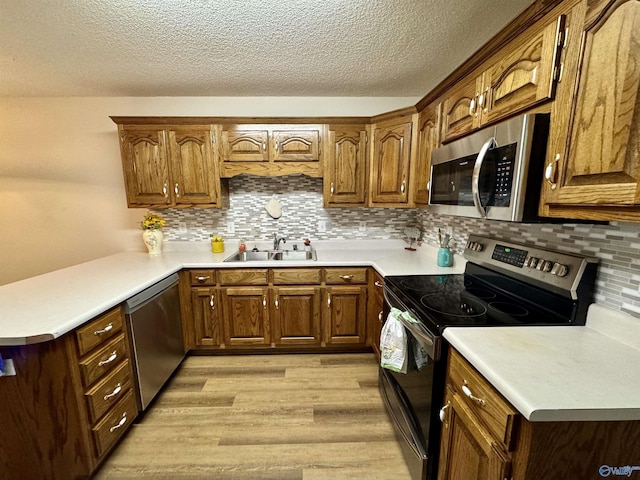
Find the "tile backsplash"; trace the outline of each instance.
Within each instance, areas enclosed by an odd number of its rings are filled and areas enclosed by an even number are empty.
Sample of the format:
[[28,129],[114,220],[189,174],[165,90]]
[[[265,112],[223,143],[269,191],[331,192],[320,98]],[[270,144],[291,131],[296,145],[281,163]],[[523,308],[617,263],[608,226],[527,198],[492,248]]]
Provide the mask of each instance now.
[[[168,241],[207,241],[211,232],[229,238],[244,238],[248,240],[269,240],[274,232],[297,241],[306,238],[319,240],[336,239],[388,239],[405,238],[404,229],[408,226],[417,226],[422,232],[423,241],[437,246],[437,227],[453,229],[454,249],[461,254],[470,233],[501,238],[516,242],[599,258],[600,262],[596,288],[596,302],[640,318],[640,224],[613,222],[607,225],[575,224],[525,224],[436,215],[424,209],[323,208],[322,180],[303,176],[268,177],[240,176],[230,180],[230,205],[228,209],[173,209],[156,211],[168,221],[164,231]],[[283,207],[282,216],[278,219],[270,218],[264,207],[272,197],[280,201]],[[326,228],[321,232],[321,222]]]

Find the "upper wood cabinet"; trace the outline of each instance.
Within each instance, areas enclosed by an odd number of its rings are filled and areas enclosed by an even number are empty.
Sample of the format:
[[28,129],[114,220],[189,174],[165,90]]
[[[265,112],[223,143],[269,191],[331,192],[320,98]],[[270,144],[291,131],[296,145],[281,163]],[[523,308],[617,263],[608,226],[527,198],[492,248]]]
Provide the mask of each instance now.
[[254,124],[242,125],[228,124],[221,127],[221,177],[231,177],[241,174],[250,174],[267,176],[284,175],[299,173],[317,177],[322,177],[321,158],[321,143],[323,131],[323,125],[266,125]]
[[435,148],[439,147],[439,119],[441,107],[440,102],[426,107],[419,113],[418,128],[418,149],[415,157],[414,176],[414,202],[417,204],[428,204],[429,198],[429,192],[428,188],[430,177],[431,154]]
[[128,207],[200,206],[218,207],[222,206],[220,181],[217,172],[214,150],[212,146],[212,131],[210,126],[189,125],[179,126],[119,125],[120,144]]
[[324,202],[326,207],[337,206],[362,206],[366,204],[367,166],[367,131],[365,125],[331,125],[328,130],[326,151],[327,157],[324,179]]
[[640,94],[640,2],[631,0],[585,0],[576,10],[582,20],[578,25],[582,31],[574,87],[557,100],[571,106],[569,111],[552,125],[543,197],[544,201],[542,212],[549,215],[600,220],[640,221]]
[[409,206],[409,180],[413,121],[411,117],[398,120],[374,125],[372,135],[373,139],[371,164],[370,187],[370,206]]
[[558,67],[566,20],[562,14],[557,20],[541,29],[534,26],[524,32],[487,63],[485,69],[480,69],[476,75],[471,75],[459,82],[447,92],[444,98],[442,141],[447,142],[464,135],[484,125],[501,119],[532,107],[539,103],[553,98],[559,71]]

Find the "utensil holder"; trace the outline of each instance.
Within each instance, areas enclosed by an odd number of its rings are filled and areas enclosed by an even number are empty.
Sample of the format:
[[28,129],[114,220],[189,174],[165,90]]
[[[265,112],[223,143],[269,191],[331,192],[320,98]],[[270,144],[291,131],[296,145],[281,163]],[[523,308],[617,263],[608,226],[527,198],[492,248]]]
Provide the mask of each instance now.
[[437,254],[437,265],[441,267],[452,267],[453,261],[451,251],[449,247],[440,247]]

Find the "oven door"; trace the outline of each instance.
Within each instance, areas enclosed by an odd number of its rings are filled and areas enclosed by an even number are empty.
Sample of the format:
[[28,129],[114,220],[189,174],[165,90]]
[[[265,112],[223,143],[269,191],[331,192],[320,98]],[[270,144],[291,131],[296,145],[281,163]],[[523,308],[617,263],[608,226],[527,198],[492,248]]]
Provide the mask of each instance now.
[[[398,373],[380,367],[379,380],[380,391],[393,424],[408,467],[414,480],[435,480],[437,473],[437,458],[439,447],[440,423],[437,419],[437,412],[442,400],[444,388],[444,367],[446,362],[437,359],[435,353],[439,351],[439,338],[427,336],[418,325],[403,322],[408,337],[412,337],[414,341],[408,341],[407,348],[408,361],[406,374]],[[416,365],[414,351],[418,344],[427,354],[427,362],[419,371]],[[385,299],[391,305],[410,313],[391,292],[385,290]]]

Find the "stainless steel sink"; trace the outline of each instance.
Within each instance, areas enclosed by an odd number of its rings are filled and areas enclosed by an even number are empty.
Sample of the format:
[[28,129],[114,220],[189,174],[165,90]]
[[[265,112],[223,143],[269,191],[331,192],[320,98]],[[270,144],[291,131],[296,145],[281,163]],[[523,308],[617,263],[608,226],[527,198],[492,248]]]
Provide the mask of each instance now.
[[224,262],[243,262],[266,261],[316,261],[317,259],[315,251],[260,251],[258,252],[248,251],[246,252],[238,252],[224,260]]

